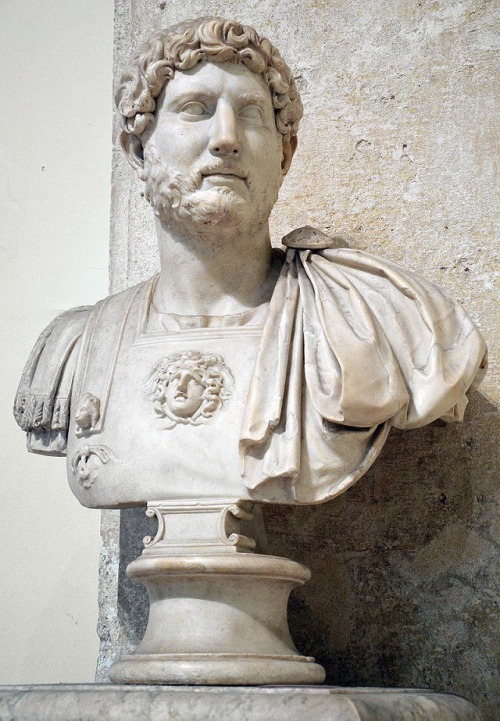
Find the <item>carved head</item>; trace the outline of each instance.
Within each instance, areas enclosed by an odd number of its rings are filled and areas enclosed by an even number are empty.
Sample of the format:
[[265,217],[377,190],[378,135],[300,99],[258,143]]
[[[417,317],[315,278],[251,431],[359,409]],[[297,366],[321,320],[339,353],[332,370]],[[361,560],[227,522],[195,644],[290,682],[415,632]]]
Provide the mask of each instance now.
[[261,209],[261,217],[251,217],[252,223],[267,220],[283,178],[289,168],[296,146],[297,129],[302,113],[302,105],[290,70],[272,44],[256,32],[254,28],[218,18],[209,17],[190,21],[153,33],[147,42],[139,48],[123,75],[115,97],[121,118],[122,131],[121,140],[125,153],[141,179],[146,180],[146,194],[160,220],[169,220],[172,208],[180,219],[194,216],[201,226],[219,221],[233,200]]
[[303,113],[302,104],[290,69],[267,38],[260,36],[253,27],[215,17],[203,17],[154,32],[145,43],[140,46],[122,76],[120,84],[115,94],[115,99],[120,115],[123,132],[140,138],[150,123],[154,121],[157,99],[176,71],[187,71],[204,62],[240,64],[263,77],[270,90],[277,128],[282,135],[284,142],[296,138],[299,122]]
[[209,419],[230,395],[231,375],[220,356],[211,354],[202,354],[196,351],[186,351],[162,358],[155,364],[150,375],[146,381],[146,388],[156,414],[160,417],[169,419],[170,423],[166,428],[171,428],[179,423],[183,424],[198,425]]
[[75,422],[77,431],[84,432],[94,429],[100,417],[100,400],[96,397],[89,393],[85,393],[80,400],[75,412]]

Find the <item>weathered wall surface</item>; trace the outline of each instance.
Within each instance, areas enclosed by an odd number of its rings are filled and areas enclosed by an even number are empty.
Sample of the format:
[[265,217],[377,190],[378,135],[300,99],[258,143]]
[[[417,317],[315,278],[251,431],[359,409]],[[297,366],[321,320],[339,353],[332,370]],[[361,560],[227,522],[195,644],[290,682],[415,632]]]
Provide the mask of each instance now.
[[[378,253],[399,262],[441,286],[464,305],[483,331],[495,359],[494,226],[499,206],[495,176],[495,136],[498,120],[494,66],[495,21],[494,3],[485,0],[356,2],[340,0],[186,2],[182,3],[116,0],[115,72],[117,76],[131,51],[154,28],[199,15],[218,14],[254,24],[279,47],[296,76],[305,106],[298,151],[272,219],[273,242],[295,227],[310,224],[345,239],[352,246]],[[472,397],[465,424],[453,427],[434,426],[413,432],[393,432],[380,460],[356,486],[336,501],[313,508],[266,508],[270,552],[309,564],[314,579],[291,600],[291,630],[301,651],[315,656],[327,669],[329,683],[351,685],[424,686],[468,696],[483,709],[487,721],[494,721],[493,643],[495,523],[494,471],[499,452],[495,408],[495,373],[491,371],[481,390]],[[151,213],[130,170],[115,149],[112,249],[112,283],[114,291],[137,282],[157,270],[157,261]],[[101,614],[104,655],[101,666],[103,675],[119,639],[126,645],[135,643],[145,623],[133,606],[145,599],[124,577],[124,567],[139,551],[144,530],[139,511],[126,511],[120,521],[109,513],[109,558],[102,568],[105,593],[118,595],[118,615]],[[122,540],[122,555],[118,564],[118,532]]]

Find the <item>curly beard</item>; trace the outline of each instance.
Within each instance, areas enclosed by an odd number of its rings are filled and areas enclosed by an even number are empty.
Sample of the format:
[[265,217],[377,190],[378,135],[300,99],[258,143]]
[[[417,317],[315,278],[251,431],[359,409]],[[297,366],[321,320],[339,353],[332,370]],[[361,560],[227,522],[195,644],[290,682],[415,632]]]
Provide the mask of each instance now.
[[[229,224],[235,229],[250,222],[252,214],[250,197],[246,198],[228,187],[212,187],[205,190],[201,188],[204,176],[200,170],[196,170],[186,176],[171,172],[159,156],[155,147],[149,144],[144,151],[146,177],[145,186],[145,196],[159,219],[166,222],[174,220],[184,225],[187,223],[195,228],[205,228],[221,224]],[[251,186],[246,192],[251,196]]]
[[[229,227],[233,233],[243,232],[248,233],[254,226],[266,223],[277,199],[283,176],[278,173],[273,184],[259,189],[250,177],[246,177],[245,184],[241,183],[241,191],[224,186],[201,187],[208,167],[201,165],[186,175],[172,172],[160,156],[154,144],[149,142],[144,149],[145,173],[145,196],[153,208],[156,216],[163,222],[175,222],[188,227],[196,235],[205,235],[208,228]],[[220,163],[214,162],[213,167],[208,169],[214,171]]]

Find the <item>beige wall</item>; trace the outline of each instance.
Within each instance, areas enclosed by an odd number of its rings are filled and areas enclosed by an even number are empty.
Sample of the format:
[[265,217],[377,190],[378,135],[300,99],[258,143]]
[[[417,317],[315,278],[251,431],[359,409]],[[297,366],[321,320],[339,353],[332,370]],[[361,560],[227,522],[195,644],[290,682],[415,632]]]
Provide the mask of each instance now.
[[55,315],[73,306],[94,302],[107,293],[107,281],[111,146],[112,0],[47,0],[2,0],[0,7],[0,65],[2,72],[0,231],[0,336],[1,348],[0,541],[2,552],[2,575],[0,599],[0,683],[92,681],[97,653],[97,578],[99,547],[99,512],[82,509],[66,487],[64,460],[27,454],[23,435],[12,418],[11,407],[20,372],[36,337]]

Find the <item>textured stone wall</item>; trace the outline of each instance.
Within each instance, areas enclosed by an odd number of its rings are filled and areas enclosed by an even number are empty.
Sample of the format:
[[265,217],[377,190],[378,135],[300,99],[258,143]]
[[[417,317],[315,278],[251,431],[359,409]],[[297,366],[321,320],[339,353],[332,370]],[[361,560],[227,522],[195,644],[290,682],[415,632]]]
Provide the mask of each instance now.
[[[116,0],[115,71],[118,75],[130,52],[154,28],[199,15],[218,14],[254,24],[278,46],[294,72],[305,106],[298,151],[272,219],[273,242],[297,226],[310,224],[344,239],[353,247],[370,250],[395,260],[443,287],[464,305],[483,331],[495,359],[494,223],[498,220],[498,184],[495,180],[495,136],[499,114],[494,59],[498,25],[493,3],[484,0],[386,1],[307,0],[154,2],[150,0]],[[313,572],[313,580],[293,596],[290,606],[291,631],[299,649],[325,665],[330,684],[430,687],[467,696],[483,709],[486,721],[494,720],[493,645],[495,522],[495,463],[498,459],[498,424],[495,412],[495,376],[492,370],[480,391],[474,394],[463,426],[434,426],[411,432],[393,432],[379,461],[357,485],[337,500],[314,508],[266,508],[270,552],[304,562]],[[120,644],[134,646],[144,629],[145,596],[124,577],[125,564],[140,552],[140,540],[147,530],[140,510],[106,513],[103,522],[108,539],[104,549],[101,625],[103,644],[100,678]],[[137,283],[158,269],[151,212],[134,177],[116,149],[114,165],[111,261],[113,290]]]

